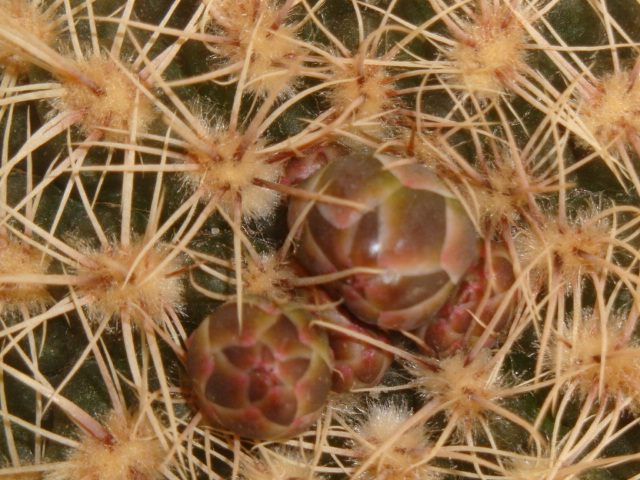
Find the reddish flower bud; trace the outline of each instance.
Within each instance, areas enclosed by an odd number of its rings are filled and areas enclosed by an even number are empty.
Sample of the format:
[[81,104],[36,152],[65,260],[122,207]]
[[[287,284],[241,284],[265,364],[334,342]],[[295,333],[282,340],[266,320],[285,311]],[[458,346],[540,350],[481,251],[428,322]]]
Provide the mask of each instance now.
[[335,363],[333,374],[332,390],[339,392],[347,392],[355,389],[375,387],[381,380],[393,361],[393,354],[374,345],[366,339],[356,338],[356,335],[375,341],[387,343],[387,338],[380,333],[362,326],[350,319],[346,312],[338,308],[333,308],[321,311],[320,316],[330,322],[350,331],[353,335],[328,329],[329,342],[334,355]]
[[328,285],[335,297],[344,298],[346,307],[360,319],[387,329],[414,329],[426,324],[448,299],[467,270],[479,258],[478,237],[472,223],[460,203],[446,187],[422,165],[407,165],[387,170],[383,162],[392,162],[393,158],[381,155],[351,155],[328,165],[302,184],[302,188],[329,196],[361,203],[367,210],[318,201],[309,208],[309,200],[293,198],[289,208],[289,226],[293,226],[298,218],[307,213],[298,237],[299,244],[296,254],[303,265],[313,274],[328,274],[360,267],[378,269],[380,273],[357,273]]
[[515,280],[513,265],[506,251],[502,249],[493,249],[488,259],[484,257],[470,268],[457,292],[436,315],[435,321],[422,329],[419,336],[442,357],[453,355],[459,349],[472,347],[489,327],[491,331],[484,346],[490,346],[495,340],[497,334],[508,325],[513,317],[517,301],[517,295],[506,297]]
[[203,321],[190,338],[187,356],[187,369],[192,381],[192,387],[201,410],[206,419],[242,436],[260,440],[275,439],[300,433],[312,424],[322,412],[331,387],[332,367],[333,361],[326,333],[310,325],[312,315],[294,304],[275,305],[259,297],[250,297],[243,302],[241,328],[238,316],[237,302],[226,303]]

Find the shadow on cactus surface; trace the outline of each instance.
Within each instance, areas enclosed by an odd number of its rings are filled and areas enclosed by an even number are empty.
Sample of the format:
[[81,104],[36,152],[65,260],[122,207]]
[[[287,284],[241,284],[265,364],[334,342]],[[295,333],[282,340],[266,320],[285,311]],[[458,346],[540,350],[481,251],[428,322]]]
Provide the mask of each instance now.
[[[16,479],[382,479],[640,479],[640,55],[640,1],[629,0],[0,0],[0,477]],[[374,303],[384,313],[392,299],[407,308],[428,299],[414,281],[417,271],[447,271],[446,286],[420,319],[390,324],[362,314]],[[286,376],[287,408],[260,403],[260,414],[279,425],[237,426],[254,407],[234,405],[243,368],[254,368],[247,398],[257,402],[271,394],[279,372]],[[341,188],[330,166],[313,178],[330,177],[316,189],[303,180],[329,164],[377,158],[382,173],[362,186]],[[295,258],[313,270],[301,231],[309,229],[333,267],[305,272]],[[217,361],[188,355],[199,324],[205,319]],[[429,194],[447,207],[417,204],[418,177],[434,179]],[[371,244],[352,243],[345,225],[357,217],[360,238],[373,239]],[[410,257],[390,260],[374,249],[396,248]],[[444,237],[421,244],[421,236],[432,229]],[[400,276],[393,261],[416,268]],[[288,231],[287,204],[298,210]],[[311,412],[299,423],[297,401]],[[243,335],[237,346],[232,320]],[[390,181],[402,195],[388,196]],[[374,226],[369,212],[382,212]]]

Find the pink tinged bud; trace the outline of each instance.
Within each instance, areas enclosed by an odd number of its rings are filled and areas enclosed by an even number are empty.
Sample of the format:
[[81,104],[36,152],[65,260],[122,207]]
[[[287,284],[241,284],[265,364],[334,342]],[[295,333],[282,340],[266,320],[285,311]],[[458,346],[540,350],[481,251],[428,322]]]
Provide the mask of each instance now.
[[341,364],[343,365],[336,366],[334,370],[333,386],[332,389],[339,392],[345,392],[351,390],[351,388],[355,383],[355,373],[352,367],[346,364]]
[[447,222],[446,237],[443,245],[442,254],[440,261],[442,267],[449,275],[452,280],[457,283],[465,273],[470,266],[478,259],[480,254],[479,247],[479,241],[472,223],[469,220],[461,205],[455,200],[448,201],[447,216]]
[[328,160],[320,155],[308,155],[310,156],[299,158],[293,158],[287,163],[284,176],[281,182],[287,185],[296,185],[310,176],[325,165]]
[[484,257],[468,270],[458,290],[438,313],[435,322],[422,329],[419,334],[441,357],[453,355],[461,348],[469,348],[476,344],[479,338],[486,337],[485,346],[490,346],[498,335],[512,320],[517,302],[517,295],[508,296],[508,291],[515,281],[513,266],[505,251],[494,247],[488,262]]
[[249,379],[246,374],[239,373],[235,369],[229,372],[225,372],[219,368],[210,377],[206,384],[205,390],[206,400],[218,405],[226,407],[233,407],[241,405],[246,405],[247,389],[249,385]]
[[398,191],[385,202],[380,208],[380,235],[383,245],[379,257],[379,265],[407,275],[420,275],[440,269],[441,252],[447,225],[447,219],[444,214],[445,208],[445,198],[430,192],[418,191],[404,188]]
[[335,159],[344,155],[344,148],[338,145],[322,145],[304,152],[304,156],[293,158],[287,163],[284,176],[281,180],[282,183],[296,185],[309,177],[318,170],[331,162]]
[[237,304],[232,302],[224,305],[203,321],[194,334],[187,353],[187,370],[192,379],[193,391],[203,414],[208,421],[243,436],[256,439],[274,439],[296,434],[309,427],[322,411],[331,386],[332,357],[326,333],[310,327],[311,314],[291,304],[277,306],[262,298],[248,297],[243,305],[242,331],[237,316]]
[[[346,162],[341,159],[324,168],[316,174],[321,178],[316,188],[329,185],[324,194],[340,198],[345,198],[369,207],[373,209],[379,205],[382,199],[386,198],[388,194],[398,188],[398,183],[389,172],[383,171],[380,163],[371,161],[369,156],[349,156],[350,161]],[[316,207],[324,219],[334,228],[341,230],[354,226],[366,212],[353,208],[331,204],[320,204]]]
[[[384,270],[381,274],[357,274],[325,286],[335,298],[345,300],[346,307],[361,320],[389,329],[413,329],[429,323],[456,288],[466,269],[479,258],[478,237],[472,223],[459,203],[441,182],[424,167],[413,165],[387,171],[379,159],[365,155],[352,155],[339,160],[321,170],[300,187],[328,195],[358,202],[371,208],[367,211],[324,203],[315,203],[304,220],[296,256],[312,274],[326,274],[359,267]],[[289,224],[293,225],[309,202],[295,198],[290,201]],[[392,162],[394,158],[379,156]]]
[[310,361],[305,358],[296,358],[288,360],[284,360],[279,363],[277,371],[278,377],[288,384],[297,384],[309,369]]
[[216,410],[213,405],[207,405],[202,407],[201,406],[201,411],[204,417],[213,420],[218,418],[218,415]]
[[[403,186],[408,187],[412,189],[433,192],[444,198],[455,198],[450,190],[436,177],[421,165],[417,164],[412,164],[390,169],[391,173],[396,177]],[[382,160],[386,159],[383,155]]]
[[299,336],[300,340],[303,344],[307,345],[311,343],[314,337],[313,333],[314,331],[310,328],[301,328],[299,332]]
[[356,323],[341,309],[322,310],[321,316],[327,321],[349,330],[361,336],[368,337],[372,342],[361,339],[339,331],[329,330],[328,334],[331,347],[334,354],[335,362],[332,390],[339,392],[346,392],[354,389],[374,387],[380,382],[393,360],[393,355],[386,351],[372,344],[374,340],[378,342],[387,342],[385,337]]
[[267,419],[277,424],[289,426],[295,421],[298,410],[298,402],[296,394],[288,388],[280,387],[274,387],[265,397],[264,401],[260,407]]
[[189,357],[189,362],[187,366],[188,370],[192,373],[194,377],[199,379],[208,378],[214,370],[214,362],[213,358],[208,358],[205,356],[198,358],[194,356]]

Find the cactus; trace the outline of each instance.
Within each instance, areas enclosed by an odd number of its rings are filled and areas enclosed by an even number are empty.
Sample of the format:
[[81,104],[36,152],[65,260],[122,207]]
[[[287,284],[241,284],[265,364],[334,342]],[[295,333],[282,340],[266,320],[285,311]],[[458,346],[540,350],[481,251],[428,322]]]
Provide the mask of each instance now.
[[[640,114],[640,2],[623,0],[0,0],[0,478],[61,480],[241,478],[378,479],[640,479],[640,255],[639,138]],[[425,171],[466,221],[469,245],[481,238],[481,259],[465,257],[450,287],[417,330],[417,323],[355,327],[331,320],[335,308],[349,308],[348,292],[334,288],[343,272],[303,272],[292,259],[305,248],[295,231],[319,227],[317,209],[362,216],[364,201],[331,188],[337,167],[374,157],[385,159],[385,179],[400,171]],[[375,352],[383,368],[327,392],[331,376],[325,371],[317,420],[262,435],[238,426],[237,416],[208,413],[189,340],[205,318],[212,339],[223,332],[212,320],[221,307],[233,321],[227,333],[253,326],[251,301],[259,297],[273,306],[292,305],[317,331],[327,330],[338,353],[334,375],[362,373],[353,356]],[[329,184],[307,190],[302,180],[323,167]],[[376,201],[383,200],[375,184],[363,188]],[[309,292],[310,287],[332,291],[332,299]],[[287,203],[297,211],[287,226]],[[407,201],[404,210],[417,215],[418,208]],[[294,391],[302,399],[308,386]]]

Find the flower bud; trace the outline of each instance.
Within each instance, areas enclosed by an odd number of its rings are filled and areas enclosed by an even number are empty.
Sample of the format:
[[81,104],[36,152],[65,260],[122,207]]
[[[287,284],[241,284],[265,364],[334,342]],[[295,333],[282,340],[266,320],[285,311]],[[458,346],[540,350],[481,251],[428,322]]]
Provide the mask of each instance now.
[[393,361],[393,355],[388,351],[384,350],[373,344],[374,341],[388,343],[387,337],[369,328],[364,327],[352,320],[346,312],[339,308],[332,308],[321,312],[320,316],[327,321],[344,328],[351,333],[344,333],[328,329],[329,341],[335,360],[332,389],[337,392],[347,392],[355,389],[375,387],[381,380]]
[[344,298],[345,306],[359,319],[386,329],[414,329],[426,324],[454,292],[466,271],[479,257],[478,236],[470,219],[460,203],[441,181],[431,174],[426,167],[414,164],[387,169],[384,164],[395,160],[389,156],[360,154],[344,157],[325,167],[302,184],[301,188],[328,196],[360,203],[364,208],[317,202],[311,205],[307,199],[292,198],[289,208],[289,227],[293,227],[301,215],[307,215],[298,234],[299,243],[296,254],[302,264],[313,274],[329,274],[351,269],[373,269],[379,273],[358,272],[326,285],[336,298]]
[[326,332],[311,326],[312,314],[294,304],[276,305],[260,297],[248,297],[242,305],[242,323],[238,317],[238,305],[234,302],[226,303],[202,322],[189,339],[187,358],[187,371],[191,378],[193,391],[204,417],[213,423],[245,437],[260,440],[276,439],[300,433],[312,424],[322,412],[331,387],[333,362]]
[[461,349],[472,347],[485,333],[487,329],[491,330],[484,346],[490,346],[495,340],[497,334],[509,324],[514,315],[518,296],[507,294],[515,281],[513,263],[504,249],[494,248],[487,257],[484,256],[470,268],[458,290],[438,313],[433,321],[418,334],[441,357],[451,356]]

